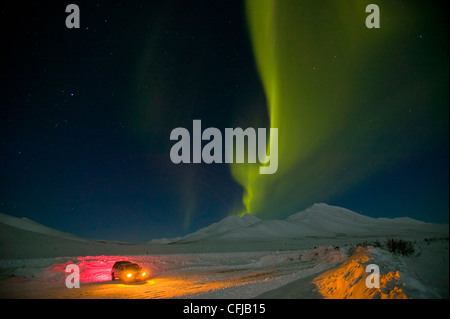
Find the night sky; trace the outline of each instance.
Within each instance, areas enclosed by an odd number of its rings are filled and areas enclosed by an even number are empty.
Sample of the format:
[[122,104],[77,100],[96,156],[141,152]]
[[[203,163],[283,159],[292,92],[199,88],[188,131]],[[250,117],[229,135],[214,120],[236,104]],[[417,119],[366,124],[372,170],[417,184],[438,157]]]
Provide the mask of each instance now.
[[[372,217],[410,217],[430,222],[449,223],[449,162],[448,25],[446,9],[437,1],[351,1],[278,1],[275,7],[260,5],[268,1],[166,1],[75,1],[81,12],[81,29],[68,29],[65,25],[67,1],[29,1],[0,8],[2,40],[0,98],[0,212],[19,217],[26,217],[48,226],[86,238],[140,242],[158,238],[184,235],[233,214],[249,212],[261,218],[284,218],[319,201],[342,206]],[[193,119],[201,119],[203,128],[275,127],[279,129],[279,171],[271,176],[253,176],[254,168],[239,164],[172,164],[169,153],[175,142],[170,140],[170,132],[178,126],[192,131]],[[381,8],[381,29],[372,31],[365,27],[365,5],[376,2]]]

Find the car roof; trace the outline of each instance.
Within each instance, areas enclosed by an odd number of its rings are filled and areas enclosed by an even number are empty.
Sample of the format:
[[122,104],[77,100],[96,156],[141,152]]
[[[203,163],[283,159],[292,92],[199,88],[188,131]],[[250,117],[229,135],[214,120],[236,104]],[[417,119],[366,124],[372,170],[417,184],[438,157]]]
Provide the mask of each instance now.
[[124,266],[128,268],[129,267],[139,267],[140,269],[140,266],[138,264],[134,263],[130,263],[128,264],[124,264]]
[[131,264],[131,262],[127,261],[118,261],[114,264],[116,265],[121,264]]

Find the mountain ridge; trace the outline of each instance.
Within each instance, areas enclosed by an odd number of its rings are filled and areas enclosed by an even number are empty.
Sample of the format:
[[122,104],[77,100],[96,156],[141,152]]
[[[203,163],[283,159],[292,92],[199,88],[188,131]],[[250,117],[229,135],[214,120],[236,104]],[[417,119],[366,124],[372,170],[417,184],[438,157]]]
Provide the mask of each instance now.
[[0,213],[0,223],[6,225],[14,227],[23,230],[46,235],[64,238],[81,241],[86,240],[75,235],[52,228],[41,224],[35,221],[25,217],[20,218],[12,216],[2,213]]
[[393,218],[375,218],[363,215],[345,208],[322,203],[316,203],[302,211],[293,214],[282,220],[262,220],[251,214],[246,214],[242,217],[230,216],[185,236],[171,239],[165,239],[165,243],[186,243],[207,240],[230,240],[255,239],[296,238],[318,236],[389,236],[404,235],[411,231],[427,233],[442,233],[447,225],[427,223],[407,217]]
[[[211,224],[196,231],[181,237],[153,239],[146,244],[183,244],[192,242],[213,241],[223,240],[227,241],[240,240],[270,240],[288,238],[325,237],[342,236],[389,236],[393,237],[407,235],[413,232],[423,233],[424,235],[443,234],[448,236],[448,224],[437,224],[427,223],[407,217],[393,218],[375,218],[363,215],[342,207],[334,206],[323,203],[317,203],[299,212],[293,214],[282,220],[264,220],[250,214],[245,214],[241,217],[235,216],[228,216],[217,222]],[[79,241],[94,242],[93,240],[85,239],[45,226],[27,218],[19,218],[0,213],[0,224],[7,225],[16,229],[49,236]],[[113,241],[103,241],[113,243]]]

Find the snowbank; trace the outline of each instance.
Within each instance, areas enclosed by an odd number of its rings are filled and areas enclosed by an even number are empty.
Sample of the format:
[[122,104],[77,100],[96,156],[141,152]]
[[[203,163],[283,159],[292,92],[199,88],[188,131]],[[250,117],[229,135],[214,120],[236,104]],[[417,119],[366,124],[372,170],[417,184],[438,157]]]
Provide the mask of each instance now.
[[[435,240],[422,240],[414,242],[415,253],[409,256],[396,255],[383,248],[363,245],[356,248],[348,247],[349,256],[339,265],[321,273],[306,277],[260,295],[258,298],[278,298],[282,299],[293,298],[363,299],[449,299],[449,256],[448,252],[449,246],[448,239],[437,239]],[[368,288],[365,281],[370,273],[365,271],[368,264],[376,264],[380,270],[380,288]],[[310,255],[316,255],[311,251]]]

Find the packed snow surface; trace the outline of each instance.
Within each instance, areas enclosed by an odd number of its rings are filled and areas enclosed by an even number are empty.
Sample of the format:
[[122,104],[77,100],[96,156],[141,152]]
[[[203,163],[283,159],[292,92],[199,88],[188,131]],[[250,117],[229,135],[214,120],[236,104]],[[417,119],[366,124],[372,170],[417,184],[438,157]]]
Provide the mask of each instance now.
[[[7,298],[448,298],[448,225],[430,224],[407,218],[373,218],[361,215],[347,209],[323,204],[316,204],[283,220],[263,220],[248,214],[241,217],[231,216],[183,237],[155,239],[146,244],[136,244],[83,239],[39,224],[28,219],[0,214],[0,298]],[[111,281],[111,266],[120,259],[136,262],[147,270],[150,275],[145,282],[127,283]],[[409,255],[394,254],[387,249],[385,243],[388,238],[396,238],[411,242],[415,250]],[[367,288],[364,281],[368,274],[364,270],[368,263],[379,265],[382,284],[380,288]],[[73,263],[79,266],[81,287],[69,289],[65,286],[66,266]]]

